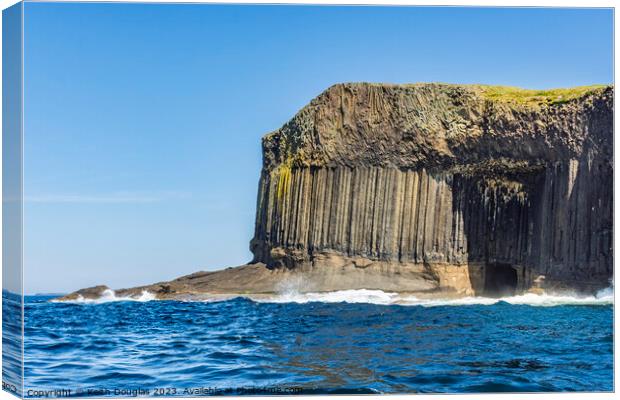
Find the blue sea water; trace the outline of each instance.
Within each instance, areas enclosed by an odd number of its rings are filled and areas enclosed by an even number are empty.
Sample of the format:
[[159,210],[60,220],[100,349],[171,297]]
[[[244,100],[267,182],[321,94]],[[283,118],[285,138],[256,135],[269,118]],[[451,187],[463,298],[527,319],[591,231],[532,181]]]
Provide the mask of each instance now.
[[610,302],[588,301],[566,301],[562,299],[514,298],[507,301],[472,299],[462,301],[393,303],[382,293],[342,293],[324,297],[300,296],[269,301],[254,301],[242,298],[213,302],[149,301],[109,301],[93,303],[57,303],[44,296],[26,296],[25,301],[25,396],[43,397],[55,390],[71,390],[71,396],[94,396],[248,394],[409,393],[613,391],[613,306]]
[[22,325],[22,297],[12,293],[3,290],[2,303],[2,382],[2,389],[21,397],[22,371],[22,348],[23,344]]

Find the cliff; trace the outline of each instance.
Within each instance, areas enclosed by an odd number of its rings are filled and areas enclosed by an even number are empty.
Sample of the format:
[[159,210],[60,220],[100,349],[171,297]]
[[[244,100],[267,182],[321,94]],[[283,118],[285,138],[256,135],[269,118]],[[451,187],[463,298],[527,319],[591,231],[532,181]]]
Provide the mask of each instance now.
[[266,293],[276,291],[293,278],[301,290],[312,291],[366,288],[406,292],[499,295],[528,290],[573,289],[590,292],[607,286],[612,277],[613,125],[613,87],[593,87],[536,91],[496,86],[432,84],[394,85],[358,83],[333,85],[306,106],[280,129],[263,137],[263,165],[259,184],[255,230],[250,246],[255,258],[250,265],[221,271],[198,273],[169,282],[120,291],[128,296],[148,289],[161,298],[204,293]]
[[494,280],[515,280],[493,276],[517,274],[515,289],[527,289],[544,281],[547,287],[568,287],[586,290],[607,286],[612,274],[613,88],[595,87],[536,92],[503,87],[432,84],[398,85],[338,84],[321,94],[284,126],[263,138],[264,163],[259,188],[255,236],[251,245],[256,261],[275,267],[299,268],[307,265],[333,267],[381,262],[421,268],[437,278],[440,286],[467,292],[491,289]]

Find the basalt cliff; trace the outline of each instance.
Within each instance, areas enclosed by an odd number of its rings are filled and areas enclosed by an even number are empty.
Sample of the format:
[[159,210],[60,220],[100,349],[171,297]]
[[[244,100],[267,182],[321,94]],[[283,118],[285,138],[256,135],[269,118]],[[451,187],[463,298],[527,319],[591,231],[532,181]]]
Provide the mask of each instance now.
[[[562,289],[591,292],[608,286],[613,274],[613,87],[594,87],[537,91],[478,85],[423,84],[399,85],[357,83],[332,85],[282,127],[263,138],[263,165],[259,184],[254,238],[250,245],[255,258],[246,266],[211,272],[200,272],[168,282],[118,291],[122,295],[134,295],[145,289],[162,299],[209,294],[272,293],[292,283],[301,291],[325,291],[363,288],[424,294],[487,295]],[[100,286],[73,293],[66,298],[98,296],[106,287]]]

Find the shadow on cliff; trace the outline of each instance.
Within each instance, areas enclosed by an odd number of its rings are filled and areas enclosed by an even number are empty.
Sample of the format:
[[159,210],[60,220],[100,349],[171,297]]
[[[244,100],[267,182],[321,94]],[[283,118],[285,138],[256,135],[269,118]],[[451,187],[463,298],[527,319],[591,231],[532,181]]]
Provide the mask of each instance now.
[[459,234],[456,252],[459,263],[466,263],[471,286],[477,295],[497,297],[514,295],[519,289],[524,287],[525,275],[525,257],[527,253],[529,207],[524,189],[520,184],[508,179],[489,179],[482,177],[465,177],[455,174],[452,187],[453,201],[453,216],[456,224],[463,224],[454,230]]
[[607,163],[570,160],[548,166],[541,171],[516,177],[512,176],[490,179],[482,177],[470,178],[455,176],[453,184],[453,215],[457,221],[462,221],[463,243],[456,243],[466,248],[457,249],[467,262],[470,282],[476,293],[492,296],[505,295],[529,289],[537,278],[544,276],[545,288],[552,290],[571,288],[591,292],[607,287],[613,272],[613,167]]

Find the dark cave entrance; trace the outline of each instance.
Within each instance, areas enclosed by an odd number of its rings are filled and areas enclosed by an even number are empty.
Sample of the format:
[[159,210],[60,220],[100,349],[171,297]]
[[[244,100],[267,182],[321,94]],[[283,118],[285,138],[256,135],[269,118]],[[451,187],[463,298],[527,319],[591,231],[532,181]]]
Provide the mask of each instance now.
[[515,268],[508,264],[496,263],[498,264],[491,264],[487,265],[485,273],[484,288],[483,295],[489,297],[496,297],[513,296],[516,292],[518,280],[517,272]]

